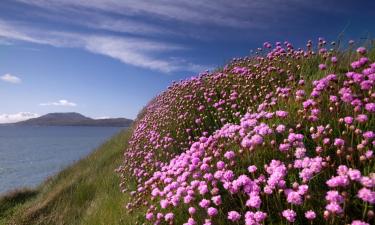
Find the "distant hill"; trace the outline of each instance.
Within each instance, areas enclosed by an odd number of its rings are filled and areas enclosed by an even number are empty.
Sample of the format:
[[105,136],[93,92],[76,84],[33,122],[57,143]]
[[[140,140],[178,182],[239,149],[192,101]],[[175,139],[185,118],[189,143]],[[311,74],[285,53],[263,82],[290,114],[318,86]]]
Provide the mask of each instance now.
[[70,113],[50,113],[37,118],[30,119],[25,121],[14,123],[11,125],[24,126],[102,126],[123,127],[129,127],[133,121],[131,119],[121,118],[96,119],[93,119],[82,115],[82,114],[72,112]]

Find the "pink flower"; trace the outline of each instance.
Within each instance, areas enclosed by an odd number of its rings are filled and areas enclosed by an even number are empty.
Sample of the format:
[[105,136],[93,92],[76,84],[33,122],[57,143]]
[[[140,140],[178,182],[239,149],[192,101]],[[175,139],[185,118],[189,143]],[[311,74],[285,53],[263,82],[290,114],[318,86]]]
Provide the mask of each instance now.
[[357,54],[358,53],[363,55],[366,54],[367,51],[366,48],[362,47],[358,47],[360,48],[357,48],[356,52],[357,50]]
[[344,200],[344,198],[337,192],[339,191],[329,191],[326,193],[326,197],[325,198],[327,201],[334,202],[342,203]]
[[297,215],[294,210],[288,209],[286,211],[285,209],[282,213],[282,216],[288,220],[290,222],[294,222],[296,218]]
[[165,216],[165,221],[173,221],[174,217],[174,215],[171,211],[169,214],[168,212]]
[[343,139],[337,138],[334,140],[334,145],[338,147],[340,147],[344,145],[345,143],[345,141]]
[[292,191],[290,191],[287,195],[287,199],[288,203],[290,203],[296,205],[301,205],[303,201],[302,202],[302,198],[301,196],[298,192]]
[[363,221],[357,220],[353,220],[355,221],[352,221],[351,225],[370,225],[370,224]]
[[191,215],[195,214],[196,210],[194,207],[189,207],[189,209],[188,210],[190,215]]
[[327,210],[332,213],[337,214],[341,214],[343,211],[340,205],[336,202],[332,202],[327,205],[326,206],[326,210]]
[[316,218],[316,213],[314,211],[310,210],[306,212],[305,211],[305,216],[308,220],[312,220]]
[[213,196],[211,199],[214,204],[217,205],[217,206],[222,204],[221,196],[217,195],[219,196]]
[[285,125],[281,125],[283,124],[279,125],[276,127],[276,131],[279,133],[281,133],[285,131]]
[[369,202],[371,204],[375,204],[375,192],[370,190],[370,189],[367,188],[363,188],[359,190],[357,196],[361,199],[366,202]]
[[235,157],[235,153],[232,151],[227,151],[224,155],[224,157],[228,159],[229,160],[233,159]]
[[348,116],[344,118],[344,122],[349,125],[351,125],[353,122],[353,117]]
[[374,113],[375,111],[375,103],[368,103],[365,105],[365,109],[369,112]]
[[150,212],[151,213],[147,213],[146,215],[146,219],[150,221],[153,219],[154,215],[154,214]]
[[210,201],[206,199],[202,199],[199,203],[199,206],[203,208],[208,208],[210,204]]
[[279,118],[284,118],[288,116],[288,112],[284,111],[276,111],[276,116],[281,117]]
[[324,70],[328,67],[324,64],[319,64],[319,68],[320,70]]
[[231,211],[229,212],[228,213],[228,217],[227,217],[230,221],[235,222],[239,220],[240,220],[241,216],[241,214],[236,211]]
[[360,123],[365,123],[368,119],[367,115],[363,114],[359,114],[356,118],[356,120]]
[[253,173],[257,171],[257,167],[254,165],[252,165],[248,167],[248,171],[251,173]]
[[257,134],[253,135],[251,138],[251,142],[255,145],[259,145],[263,143],[263,137]]
[[207,210],[208,215],[211,217],[216,216],[218,214],[218,210],[217,209],[213,207],[209,207]]

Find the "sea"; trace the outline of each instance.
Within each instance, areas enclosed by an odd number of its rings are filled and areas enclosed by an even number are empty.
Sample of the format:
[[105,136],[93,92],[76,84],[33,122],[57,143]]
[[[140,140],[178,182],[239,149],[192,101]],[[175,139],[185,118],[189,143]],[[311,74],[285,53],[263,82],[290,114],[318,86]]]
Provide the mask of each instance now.
[[113,127],[70,127],[66,126],[62,127],[56,126],[47,127],[39,126],[0,126],[0,195],[15,188],[30,187],[35,187],[50,176],[55,174],[62,169],[87,155],[98,147],[112,136],[119,132],[125,128]]

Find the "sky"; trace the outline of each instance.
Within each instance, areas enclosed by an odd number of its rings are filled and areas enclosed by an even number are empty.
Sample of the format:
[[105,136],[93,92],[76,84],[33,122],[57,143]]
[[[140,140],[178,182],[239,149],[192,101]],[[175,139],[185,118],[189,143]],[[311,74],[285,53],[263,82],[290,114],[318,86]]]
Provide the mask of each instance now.
[[0,123],[14,122],[43,115],[52,112],[78,112],[94,118],[117,117],[135,118],[137,114],[150,100],[169,86],[172,82],[191,77],[202,71],[209,70],[222,66],[232,58],[250,55],[251,50],[261,46],[264,41],[291,41],[296,46],[303,47],[308,39],[315,40],[321,36],[328,40],[351,39],[359,42],[364,38],[375,37],[375,1],[369,0],[317,0],[313,1],[291,0],[114,0],[1,0],[0,7]]

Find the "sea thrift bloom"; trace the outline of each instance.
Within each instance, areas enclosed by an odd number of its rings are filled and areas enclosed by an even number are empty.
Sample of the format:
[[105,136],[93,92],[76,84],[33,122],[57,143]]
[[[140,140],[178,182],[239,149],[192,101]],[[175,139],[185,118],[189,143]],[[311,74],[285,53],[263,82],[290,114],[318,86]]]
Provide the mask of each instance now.
[[370,224],[363,221],[357,220],[353,220],[355,221],[352,221],[351,225],[370,225]]
[[204,208],[208,208],[210,204],[210,201],[206,199],[202,199],[199,204],[200,207]]
[[375,111],[375,103],[368,103],[365,105],[365,109],[369,112],[374,113]]
[[337,138],[334,140],[334,145],[338,147],[340,147],[344,145],[345,143],[345,141],[343,139]]
[[212,199],[211,199],[214,204],[217,205],[217,206],[222,204],[221,196],[219,195],[217,196],[213,196]]
[[252,136],[250,141],[255,145],[258,145],[263,143],[263,137],[257,134],[253,136]]
[[174,214],[172,213],[167,213],[164,218],[165,218],[165,221],[172,221],[174,218]]
[[235,222],[239,220],[240,220],[241,216],[237,211],[232,211],[228,212],[228,217],[227,217],[230,221]]
[[288,203],[290,203],[296,205],[301,205],[302,203],[302,199],[301,195],[297,192],[293,191],[290,191],[287,195],[287,199]]
[[288,113],[289,112],[283,111],[276,111],[276,115],[281,118],[283,118],[287,117]]
[[248,171],[251,173],[252,173],[256,172],[257,168],[255,165],[252,165],[248,167]]
[[375,192],[370,190],[370,189],[367,188],[363,188],[359,190],[357,196],[361,199],[366,202],[369,202],[371,204],[375,204]]
[[328,67],[324,64],[319,64],[319,68],[320,70],[324,70]]
[[288,209],[286,211],[285,209],[282,213],[282,216],[288,220],[290,222],[294,222],[296,218],[296,214],[297,215],[294,210]]
[[312,220],[316,218],[316,213],[314,211],[310,210],[306,212],[305,211],[305,216],[308,220]]
[[194,207],[189,207],[189,209],[188,210],[190,215],[191,215],[195,214],[196,210]]
[[366,52],[366,48],[362,47],[359,47],[359,49],[358,47],[356,51],[358,51],[356,52],[363,55],[366,54],[367,50]]
[[218,214],[218,210],[217,209],[213,207],[209,207],[207,210],[208,215],[211,217],[216,216]]
[[356,121],[360,122],[358,123],[363,123],[367,122],[368,118],[367,115],[363,114],[361,114],[356,117]]
[[235,157],[235,153],[232,151],[227,151],[224,155],[224,157],[228,159],[229,160],[233,159]]
[[285,125],[281,125],[283,124],[279,125],[276,127],[276,131],[279,133],[281,133],[285,131]]
[[340,205],[336,202],[332,202],[330,203],[326,206],[326,210],[327,210],[332,213],[335,214],[340,214],[344,211],[343,210]]
[[344,122],[349,125],[353,123],[353,117],[350,117],[348,116],[344,118]]

